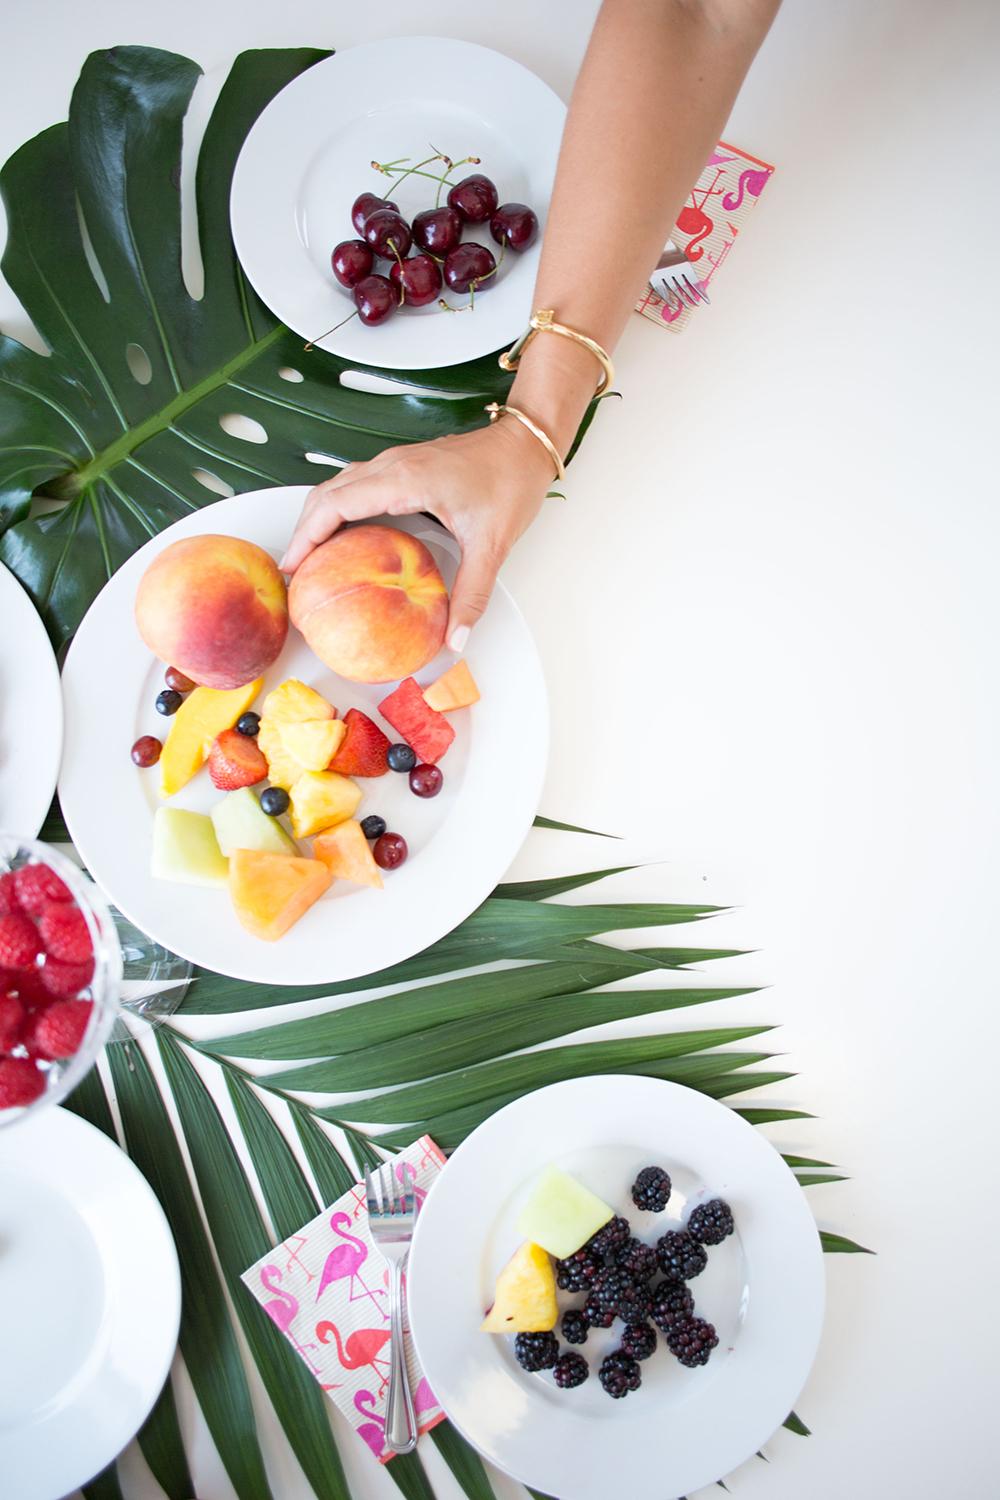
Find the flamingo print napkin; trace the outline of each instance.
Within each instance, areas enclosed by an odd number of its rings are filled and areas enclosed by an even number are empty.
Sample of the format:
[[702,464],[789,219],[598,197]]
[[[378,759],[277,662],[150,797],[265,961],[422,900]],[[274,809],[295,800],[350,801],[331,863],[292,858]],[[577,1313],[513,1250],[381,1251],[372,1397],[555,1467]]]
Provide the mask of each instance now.
[[[688,256],[700,281],[708,287],[726,257],[774,171],[773,167],[726,143],[720,142],[695,186],[680,215],[670,237]],[[672,307],[648,286],[634,309],[651,320],[680,333],[691,320],[693,309]]]
[[[393,1457],[383,1444],[389,1360],[388,1268],[370,1238],[363,1185],[359,1184],[242,1274],[243,1282],[284,1334],[381,1463]],[[431,1138],[425,1136],[388,1161],[398,1182],[404,1182],[401,1166],[407,1165],[406,1185],[412,1184],[419,1204],[447,1160]],[[420,1434],[445,1418],[417,1362],[409,1330],[404,1330],[406,1360]]]

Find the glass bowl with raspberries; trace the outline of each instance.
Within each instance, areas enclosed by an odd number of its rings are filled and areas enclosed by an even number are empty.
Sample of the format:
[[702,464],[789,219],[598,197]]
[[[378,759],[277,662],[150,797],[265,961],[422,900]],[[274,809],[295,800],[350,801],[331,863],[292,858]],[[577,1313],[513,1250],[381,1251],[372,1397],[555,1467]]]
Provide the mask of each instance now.
[[122,973],[121,950],[112,917],[100,892],[69,859],[42,843],[0,832],[0,1129],[64,1099],[90,1070],[111,1029],[117,1012]]

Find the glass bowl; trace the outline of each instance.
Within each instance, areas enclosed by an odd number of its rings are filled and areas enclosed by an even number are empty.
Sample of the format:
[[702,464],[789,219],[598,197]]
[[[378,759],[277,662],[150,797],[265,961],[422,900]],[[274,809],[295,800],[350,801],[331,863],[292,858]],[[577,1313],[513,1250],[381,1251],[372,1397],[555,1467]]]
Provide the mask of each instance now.
[[[43,843],[0,831],[0,875],[31,864],[45,864],[64,882],[86,921],[93,945],[94,971],[89,985],[78,996],[91,999],[93,1003],[87,1028],[79,1047],[71,1057],[57,1061],[35,1060],[45,1077],[45,1090],[29,1105],[0,1109],[0,1128],[20,1121],[64,1100],[92,1067],[110,1032],[117,1014],[122,975],[122,954],[113,918],[100,891],[69,859]],[[27,1055],[18,1048],[11,1055]]]

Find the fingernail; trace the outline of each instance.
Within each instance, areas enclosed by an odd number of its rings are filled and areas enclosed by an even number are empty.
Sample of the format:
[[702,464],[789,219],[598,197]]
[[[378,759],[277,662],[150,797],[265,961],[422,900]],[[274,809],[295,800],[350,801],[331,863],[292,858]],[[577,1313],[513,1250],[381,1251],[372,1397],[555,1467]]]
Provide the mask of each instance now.
[[464,650],[470,635],[470,627],[466,625],[459,625],[452,633],[448,643],[451,650],[456,653],[460,653]]
[[287,565],[287,552],[281,559],[277,565],[280,572],[286,572],[287,570],[286,563]]

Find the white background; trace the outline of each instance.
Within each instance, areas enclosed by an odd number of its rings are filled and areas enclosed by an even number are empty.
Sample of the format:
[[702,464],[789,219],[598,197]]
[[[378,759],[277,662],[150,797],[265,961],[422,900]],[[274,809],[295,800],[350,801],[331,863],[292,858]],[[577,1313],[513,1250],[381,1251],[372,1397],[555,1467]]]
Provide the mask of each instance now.
[[[766,1131],[782,1148],[840,1163],[852,1180],[809,1190],[819,1222],[877,1249],[878,1257],[827,1257],[830,1312],[818,1362],[797,1407],[814,1436],[781,1434],[728,1482],[738,1500],[986,1500],[1000,1489],[995,1431],[996,1194],[995,1181],[998,637],[996,182],[999,12],[988,0],[787,0],[727,127],[727,138],[778,167],[747,229],[713,286],[711,305],[680,338],[635,317],[616,354],[621,402],[607,402],[567,480],[565,501],[552,500],[503,572],[538,641],[553,697],[553,751],[542,811],[553,818],[632,836],[626,845],[537,833],[516,867],[520,875],[648,857],[666,863],[608,886],[608,895],[736,902],[740,910],[698,934],[703,942],[759,950],[724,967],[733,982],[769,983],[768,992],[717,1007],[721,1018],[782,1022],[775,1044],[798,1077],[772,1095],[819,1118]],[[425,32],[466,38],[508,52],[568,97],[596,8],[592,0],[320,4],[316,0],[36,3],[6,7],[0,145],[3,154],[65,115],[72,85],[88,50],[121,42],[161,45],[223,69],[241,47],[301,44],[342,47],[377,37]],[[399,1495],[359,1443],[344,1442],[356,1497]],[[200,1500],[227,1500],[232,1493],[203,1441],[198,1446]],[[287,1500],[307,1495],[293,1462],[274,1447],[275,1493]],[[133,1450],[123,1466],[129,1500],[158,1493]],[[24,338],[25,318],[0,288],[0,328]],[[502,1497],[524,1493],[498,1477]]]

